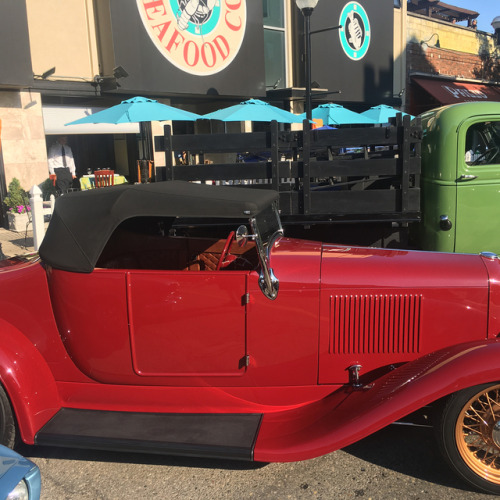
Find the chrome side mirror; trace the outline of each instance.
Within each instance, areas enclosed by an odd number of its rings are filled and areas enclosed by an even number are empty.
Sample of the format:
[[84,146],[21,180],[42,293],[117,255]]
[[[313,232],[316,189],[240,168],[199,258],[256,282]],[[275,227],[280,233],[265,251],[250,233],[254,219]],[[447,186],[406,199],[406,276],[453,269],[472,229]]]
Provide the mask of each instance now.
[[253,237],[254,236],[249,234],[248,229],[245,225],[242,225],[237,228],[235,236],[236,241],[240,247],[242,247],[246,246],[247,242],[248,239],[252,239]]

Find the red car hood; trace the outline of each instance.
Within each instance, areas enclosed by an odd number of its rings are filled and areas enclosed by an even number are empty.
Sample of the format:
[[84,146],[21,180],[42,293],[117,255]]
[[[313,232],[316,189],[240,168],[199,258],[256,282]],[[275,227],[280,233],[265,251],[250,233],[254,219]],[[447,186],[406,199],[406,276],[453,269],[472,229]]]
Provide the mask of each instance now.
[[380,367],[407,362],[452,345],[485,339],[499,331],[489,321],[489,275],[483,256],[350,247],[323,245],[321,276],[320,358],[319,383],[348,382],[349,366],[360,365],[364,374],[376,373]]
[[453,254],[415,251],[352,247],[324,244],[322,255],[322,286],[331,286],[347,288],[372,287],[409,287],[417,289],[431,287],[441,287],[445,288],[460,287],[486,287],[488,283],[488,274],[482,258],[477,255]]

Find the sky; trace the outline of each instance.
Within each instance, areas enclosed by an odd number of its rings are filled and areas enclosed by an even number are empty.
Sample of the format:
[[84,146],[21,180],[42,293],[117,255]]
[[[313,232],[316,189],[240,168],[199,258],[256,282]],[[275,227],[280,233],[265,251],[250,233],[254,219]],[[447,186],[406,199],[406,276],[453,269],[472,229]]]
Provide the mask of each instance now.
[[500,0],[444,0],[444,3],[474,11],[480,14],[477,19],[478,23],[478,29],[486,32],[493,33],[494,31],[491,25],[492,20],[496,17],[500,15]]

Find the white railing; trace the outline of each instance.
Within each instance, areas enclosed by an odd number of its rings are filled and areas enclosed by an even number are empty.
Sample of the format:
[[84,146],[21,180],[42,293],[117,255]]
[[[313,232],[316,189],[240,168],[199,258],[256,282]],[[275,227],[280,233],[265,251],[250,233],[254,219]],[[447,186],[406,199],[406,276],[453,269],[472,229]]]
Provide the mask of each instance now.
[[[42,195],[42,191],[38,186],[34,185],[29,191],[30,195],[31,219],[32,217],[33,236],[34,250],[37,252],[42,242],[45,234],[45,216],[47,215],[51,216],[54,209],[55,199],[54,195],[51,195],[50,200],[50,210],[45,210],[44,208]],[[48,211],[48,214],[44,213]]]

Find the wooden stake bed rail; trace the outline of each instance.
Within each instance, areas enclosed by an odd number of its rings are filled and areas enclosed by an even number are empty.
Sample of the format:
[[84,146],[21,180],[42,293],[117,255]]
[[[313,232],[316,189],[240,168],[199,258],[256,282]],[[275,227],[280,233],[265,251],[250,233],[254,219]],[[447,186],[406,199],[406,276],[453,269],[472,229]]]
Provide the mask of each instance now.
[[[166,167],[157,168],[157,180],[184,180],[223,184],[244,185],[248,187],[276,189],[280,194],[280,209],[283,222],[299,224],[349,221],[353,222],[378,221],[406,223],[420,219],[420,191],[419,187],[422,131],[419,118],[410,121],[408,116],[399,115],[391,126],[322,130],[308,130],[308,123],[304,123],[305,131],[279,131],[277,122],[272,122],[268,132],[221,134],[172,135],[170,126],[165,126],[165,135],[155,138],[155,149],[165,151]],[[258,155],[260,161],[224,163],[204,163],[211,153],[233,153],[241,159],[250,154]],[[188,151],[190,158],[198,158],[198,163],[189,165],[173,165],[174,153]]]

